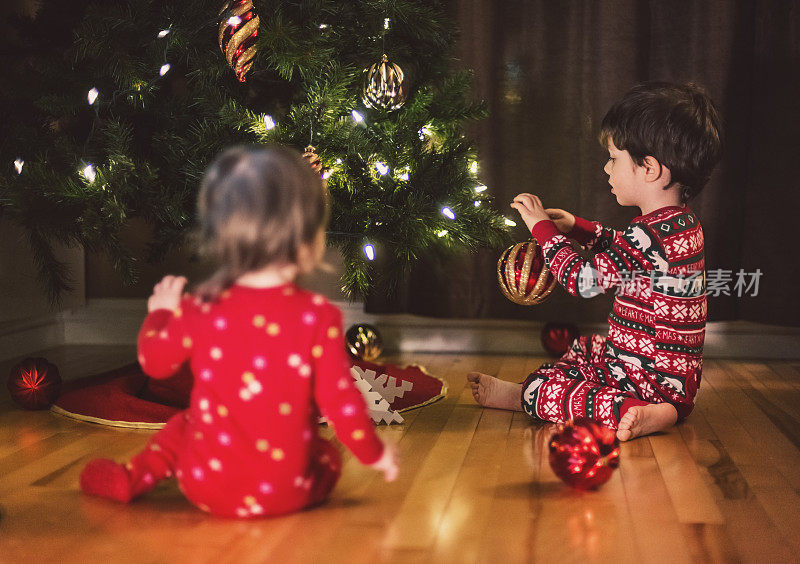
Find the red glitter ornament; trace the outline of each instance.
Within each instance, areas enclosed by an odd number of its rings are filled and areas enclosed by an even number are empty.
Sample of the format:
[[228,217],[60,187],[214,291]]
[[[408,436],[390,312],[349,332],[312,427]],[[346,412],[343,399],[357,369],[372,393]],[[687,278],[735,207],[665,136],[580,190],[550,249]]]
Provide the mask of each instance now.
[[27,358],[12,368],[7,384],[11,397],[17,404],[26,409],[35,410],[48,408],[59,397],[62,381],[57,367],[44,358]]
[[560,357],[567,352],[572,343],[579,335],[579,330],[575,325],[566,323],[552,322],[547,322],[543,328],[541,334],[541,341],[544,348],[551,356]]
[[555,474],[570,486],[582,490],[595,489],[610,479],[613,472],[619,465],[619,443],[615,431],[587,418],[579,418],[560,425],[558,430],[549,440],[549,463]]
[[498,281],[502,292],[510,300],[521,305],[533,305],[541,302],[547,297],[556,285],[556,281],[546,266],[541,248],[536,241],[532,241],[511,246],[502,253],[497,264]]

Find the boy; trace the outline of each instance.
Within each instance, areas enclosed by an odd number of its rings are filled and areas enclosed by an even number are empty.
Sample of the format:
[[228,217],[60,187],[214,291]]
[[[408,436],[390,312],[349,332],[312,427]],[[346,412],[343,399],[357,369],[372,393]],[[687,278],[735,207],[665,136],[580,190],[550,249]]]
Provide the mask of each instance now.
[[[703,232],[698,220],[686,203],[702,189],[721,154],[720,120],[712,100],[696,86],[654,82],[636,86],[611,108],[602,121],[600,139],[611,155],[604,168],[619,205],[640,207],[641,212],[623,232],[615,231],[558,209],[544,209],[537,195],[521,193],[510,206],[517,210],[542,248],[548,268],[570,294],[590,297],[615,287],[617,293],[609,320],[608,337],[593,335],[574,340],[570,351],[553,364],[544,364],[520,385],[475,372],[467,376],[477,403],[488,407],[521,410],[536,418],[556,422],[584,416],[616,429],[621,442],[669,428],[690,414],[701,377],[706,308]],[[583,259],[570,246],[568,236],[591,249],[591,258]]]

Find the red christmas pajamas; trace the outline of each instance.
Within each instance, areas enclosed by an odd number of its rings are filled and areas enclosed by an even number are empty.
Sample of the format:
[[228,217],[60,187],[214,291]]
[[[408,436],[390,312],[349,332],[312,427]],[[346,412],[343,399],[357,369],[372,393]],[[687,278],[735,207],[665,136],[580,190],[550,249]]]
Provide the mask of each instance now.
[[[670,206],[636,218],[623,233],[577,217],[575,228],[565,236],[560,233],[552,221],[539,221],[531,233],[542,246],[547,266],[564,288],[573,295],[589,298],[614,288],[617,292],[609,321],[608,337],[593,335],[576,340],[569,351],[555,363],[542,365],[523,382],[522,404],[525,412],[536,418],[556,422],[587,416],[615,430],[626,410],[635,405],[668,402],[675,406],[681,420],[689,415],[701,379],[703,342],[706,318],[705,271],[702,228],[694,215],[687,207]],[[568,236],[589,247],[591,256],[585,259],[571,247]]]
[[200,509],[220,516],[249,517],[286,513],[322,502],[333,488],[341,470],[340,454],[331,444],[317,436],[318,417],[321,412],[333,426],[338,437],[364,465],[379,460],[384,446],[377,436],[360,392],[355,387],[344,349],[340,312],[323,298],[290,284],[274,288],[259,289],[234,286],[213,303],[202,303],[192,298],[184,299],[178,311],[157,310],[148,315],[138,336],[139,362],[146,373],[155,379],[170,376],[188,359],[195,378],[188,409],[172,418],[150,441],[147,447],[124,467],[107,460],[92,461],[81,476],[81,486],[89,493],[126,501],[149,490],[162,479],[174,476],[186,497]]

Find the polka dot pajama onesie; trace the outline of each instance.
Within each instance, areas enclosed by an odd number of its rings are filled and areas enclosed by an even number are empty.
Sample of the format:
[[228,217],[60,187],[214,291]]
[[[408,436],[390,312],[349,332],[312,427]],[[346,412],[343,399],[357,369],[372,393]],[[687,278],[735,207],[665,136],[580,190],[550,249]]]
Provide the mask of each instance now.
[[[531,235],[542,245],[546,263],[560,284],[571,294],[589,298],[614,288],[617,292],[609,319],[608,337],[593,335],[575,340],[570,350],[555,363],[544,364],[523,382],[522,407],[530,416],[559,423],[577,417],[589,417],[615,430],[623,414],[632,406],[668,402],[675,406],[681,420],[693,410],[693,401],[701,380],[702,356],[707,309],[703,233],[698,220],[688,207],[669,206],[635,218],[625,231],[616,231],[578,217],[572,231],[564,236],[551,220],[537,222]],[[590,249],[590,258],[584,258],[571,247],[569,237]]]
[[203,303],[194,298],[185,298],[177,311],[158,310],[147,315],[138,338],[139,361],[144,371],[153,378],[170,377],[187,359],[195,376],[188,410],[175,415],[126,466],[130,497],[151,490],[159,480],[174,475],[187,498],[202,510],[221,516],[249,517],[287,513],[324,501],[340,475],[341,460],[337,449],[317,435],[319,411],[334,425],[337,436],[364,465],[376,462],[384,452],[361,395],[354,385],[344,347],[340,311],[323,298],[290,284],[263,289],[234,286],[212,303]]

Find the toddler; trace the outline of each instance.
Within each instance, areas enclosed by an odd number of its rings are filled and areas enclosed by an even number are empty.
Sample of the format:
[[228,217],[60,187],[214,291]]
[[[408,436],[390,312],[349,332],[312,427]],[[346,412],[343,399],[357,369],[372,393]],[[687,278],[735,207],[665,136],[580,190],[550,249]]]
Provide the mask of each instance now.
[[[624,231],[616,231],[559,209],[544,209],[539,197],[525,193],[517,195],[510,206],[518,211],[534,237],[542,245],[546,266],[569,293],[587,298],[617,288],[607,336],[593,335],[575,340],[569,351],[556,362],[542,365],[521,384],[506,382],[484,374],[470,373],[467,377],[476,400],[484,406],[524,411],[535,418],[555,422],[586,416],[616,430],[621,441],[667,429],[692,411],[701,376],[706,310],[704,245],[701,224],[686,203],[702,189],[721,154],[720,120],[712,100],[696,86],[655,82],[635,86],[609,110],[602,122],[600,139],[610,156],[603,170],[608,174],[611,191],[621,206],[637,206],[641,212]],[[584,259],[571,247],[568,237],[589,248],[591,257]]]
[[360,392],[355,388],[345,353],[340,311],[321,296],[300,289],[293,283],[298,274],[314,270],[324,251],[327,214],[326,192],[320,179],[298,153],[288,149],[236,147],[223,152],[207,170],[199,192],[198,209],[202,247],[219,261],[219,270],[191,295],[182,295],[186,278],[166,276],[154,289],[138,339],[138,359],[143,370],[153,378],[168,378],[188,359],[195,378],[188,409],[173,417],[126,466],[106,459],[91,460],[80,476],[82,491],[125,503],[155,487],[158,482],[174,475],[183,494],[201,510],[220,516],[247,518],[291,512],[325,501],[341,473],[340,452],[317,434],[319,411],[334,425],[337,436],[361,462],[383,472],[389,482],[397,476],[396,449],[378,439]]

